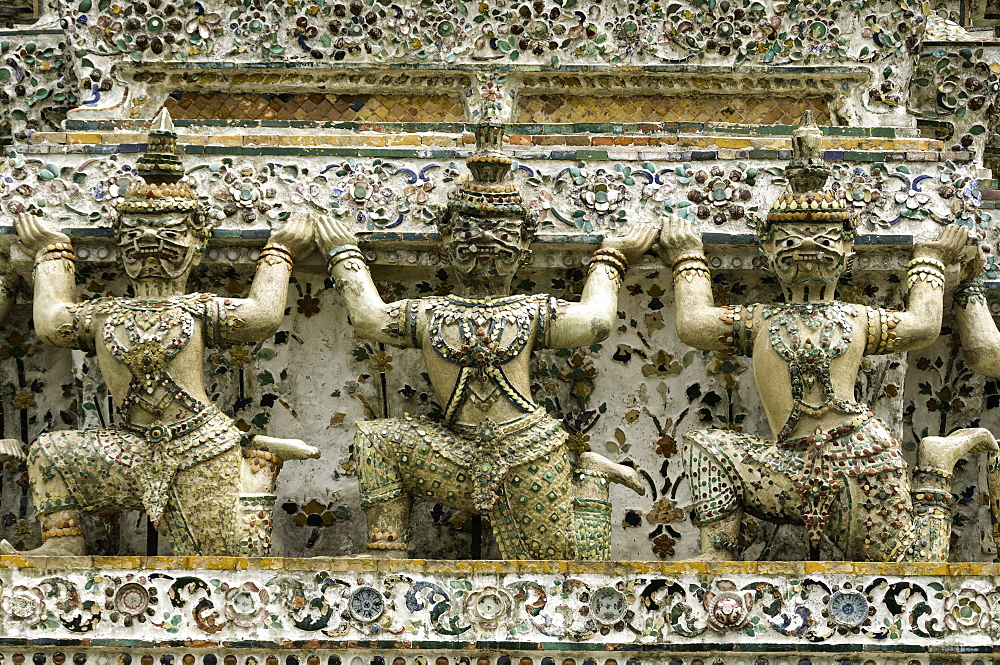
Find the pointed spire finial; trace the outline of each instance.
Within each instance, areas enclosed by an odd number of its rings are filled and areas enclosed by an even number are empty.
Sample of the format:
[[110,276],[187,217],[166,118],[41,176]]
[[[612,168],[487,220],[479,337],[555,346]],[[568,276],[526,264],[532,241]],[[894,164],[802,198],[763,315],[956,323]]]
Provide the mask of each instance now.
[[513,160],[503,152],[503,139],[505,132],[504,124],[490,118],[485,118],[475,125],[474,132],[476,139],[476,152],[466,159],[466,164],[472,173],[474,182],[495,185],[502,183],[508,176]]
[[765,218],[759,220],[756,226],[758,237],[762,241],[769,238],[774,224],[786,222],[798,223],[809,222],[841,225],[844,233],[852,239],[856,231],[857,219],[845,198],[843,189],[826,190],[826,183],[832,172],[824,163],[822,148],[823,132],[816,124],[810,111],[804,111],[799,127],[792,131],[793,157],[783,171],[791,191],[783,193],[772,205]]
[[164,106],[154,122],[151,129],[158,132],[171,133],[175,133],[175,129],[173,121],[168,109]]
[[511,215],[523,217],[528,213],[524,201],[515,184],[509,181],[513,160],[503,151],[504,124],[490,117],[485,117],[472,128],[476,138],[476,151],[466,159],[466,165],[469,169],[472,177],[450,192],[448,206],[449,210],[482,217],[494,217]]
[[137,171],[149,184],[177,183],[183,175],[183,167],[177,155],[176,144],[177,136],[172,119],[165,106],[152,123],[148,135],[148,145],[147,152],[137,161]]
[[793,192],[797,194],[822,191],[831,172],[825,165],[822,155],[823,132],[816,124],[811,111],[805,110],[801,118],[800,126],[792,131],[792,143],[793,157],[784,171]]

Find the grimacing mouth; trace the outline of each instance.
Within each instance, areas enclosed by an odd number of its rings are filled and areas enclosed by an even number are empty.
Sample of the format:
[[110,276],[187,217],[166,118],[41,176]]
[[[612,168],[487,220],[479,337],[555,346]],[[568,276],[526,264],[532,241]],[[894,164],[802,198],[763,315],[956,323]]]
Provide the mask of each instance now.
[[[835,273],[844,266],[845,255],[839,251],[818,247],[813,251],[803,252],[796,248],[790,248],[777,251],[774,255],[773,264],[776,273],[799,276],[803,274],[816,273],[829,275]],[[804,277],[797,281],[804,281],[823,282],[827,280]]]
[[146,259],[162,259],[173,263],[177,263],[183,260],[186,251],[182,252],[175,248],[164,243],[150,244],[140,244],[134,243],[127,246],[123,249],[123,257],[125,261],[130,262],[140,261]]
[[514,264],[522,252],[518,245],[499,239],[479,236],[466,239],[454,239],[451,244],[451,253],[455,261],[465,263],[479,259],[484,260],[498,259],[503,264]]

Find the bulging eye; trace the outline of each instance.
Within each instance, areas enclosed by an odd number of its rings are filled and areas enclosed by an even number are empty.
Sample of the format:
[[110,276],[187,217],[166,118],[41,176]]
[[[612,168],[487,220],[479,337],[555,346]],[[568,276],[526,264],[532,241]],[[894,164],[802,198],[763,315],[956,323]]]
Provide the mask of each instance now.
[[826,247],[829,247],[833,245],[833,241],[831,239],[827,238],[821,238],[820,240],[820,244]]
[[795,243],[794,239],[790,238],[786,238],[782,243],[783,246],[787,247],[791,247],[795,245]]
[[171,239],[171,240],[180,238],[182,234],[180,232],[172,230],[166,230],[162,231],[158,234],[167,239]]

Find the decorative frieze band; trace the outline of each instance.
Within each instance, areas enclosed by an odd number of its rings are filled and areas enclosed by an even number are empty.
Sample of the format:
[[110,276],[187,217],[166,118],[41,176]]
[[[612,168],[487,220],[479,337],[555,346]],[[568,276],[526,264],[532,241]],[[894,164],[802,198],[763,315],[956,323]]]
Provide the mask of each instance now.
[[450,658],[473,649],[535,656],[542,653],[585,660],[589,653],[634,655],[644,662],[671,654],[685,663],[722,657],[752,663],[762,654],[797,653],[792,663],[815,652],[822,661],[839,662],[861,652],[930,660],[940,653],[990,654],[1000,632],[1000,574],[994,564],[920,565],[823,563],[706,565],[697,563],[448,562],[305,559],[50,558],[45,560],[4,557],[0,574],[0,609],[3,652],[18,644],[64,653],[120,650],[142,660],[141,647],[183,662],[184,649],[230,649],[264,663],[271,654],[291,649],[328,660],[331,652],[395,657],[396,653]]

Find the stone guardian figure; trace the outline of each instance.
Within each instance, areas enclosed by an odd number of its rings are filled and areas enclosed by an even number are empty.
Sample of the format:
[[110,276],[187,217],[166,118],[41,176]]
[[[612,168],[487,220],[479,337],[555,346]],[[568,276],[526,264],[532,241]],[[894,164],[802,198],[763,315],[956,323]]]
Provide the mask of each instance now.
[[[18,278],[10,263],[8,256],[0,256],[0,321],[5,321],[14,303]],[[25,456],[20,439],[0,439],[0,463],[10,460],[24,461]]]
[[[987,303],[982,276],[986,258],[981,247],[976,246],[963,264],[962,279],[954,295],[954,313],[956,326],[967,365],[974,371],[992,378],[1000,378],[1000,333]],[[991,512],[994,542],[1000,545],[1000,455],[992,453],[988,455],[987,468],[988,493]]]
[[[143,510],[169,542],[175,555],[264,555],[268,549],[273,507],[273,482],[282,460],[316,456],[318,452],[298,441],[257,437],[245,451],[233,420],[212,403],[205,391],[203,371],[205,347],[266,339],[276,332],[283,317],[293,257],[310,253],[313,231],[308,218],[295,219],[274,234],[263,250],[248,298],[227,298],[187,291],[188,276],[201,258],[212,229],[193,191],[180,180],[184,170],[175,153],[176,135],[165,109],[149,136],[149,152],[139,160],[138,170],[146,182],[134,181],[118,206],[114,225],[118,257],[135,293],[134,297],[106,297],[80,303],[76,298],[74,253],[68,236],[50,228],[41,218],[22,213],[15,221],[20,242],[35,261],[34,320],[38,336],[50,345],[92,351],[117,405],[119,428],[52,432],[41,435],[29,449],[28,470],[34,504],[41,525],[43,544],[27,555],[78,555],[86,550],[81,513],[113,508]],[[5,540],[0,546],[4,554],[17,553]]]
[[866,405],[855,400],[855,383],[864,355],[925,348],[937,338],[941,326],[944,268],[955,263],[968,238],[962,227],[948,226],[937,241],[916,243],[907,279],[908,304],[905,310],[893,311],[836,301],[836,284],[851,264],[856,221],[841,193],[823,189],[829,174],[820,157],[821,132],[807,115],[793,137],[794,159],[786,170],[791,190],[780,197],[756,228],[765,263],[782,287],[784,302],[718,307],[714,304],[708,266],[701,241],[688,222],[674,216],[664,223],[660,244],[667,264],[673,269],[678,337],[685,343],[704,350],[727,350],[753,359],[753,373],[774,441],[731,430],[691,431],[684,435],[684,457],[704,559],[727,560],[737,556],[740,524],[745,512],[771,522],[805,525],[812,559],[818,559],[822,535],[827,534],[849,560],[882,561],[913,560],[947,561],[950,534],[951,484],[954,465],[966,452],[996,450],[996,443],[986,429],[962,430],[948,437],[927,437],[918,446],[918,465],[911,476],[902,457],[900,443]]
[[528,260],[536,222],[514,185],[506,181],[513,161],[500,151],[503,126],[486,120],[476,128],[477,151],[466,160],[473,177],[449,195],[447,211],[438,225],[444,250],[458,284],[452,295],[385,303],[377,291],[350,229],[327,216],[317,220],[317,240],[350,313],[356,336],[394,346],[419,348],[444,415],[443,423],[415,416],[360,422],[355,442],[362,505],[368,521],[368,549],[378,557],[407,557],[409,513],[413,496],[489,517],[504,559],[607,559],[610,555],[610,523],[609,482],[623,483],[640,494],[645,493],[636,471],[589,452],[573,459],[562,424],[531,400],[529,358],[535,348],[575,348],[607,339],[616,322],[618,290],[628,265],[651,247],[657,231],[648,225],[637,226],[624,237],[607,238],[593,256],[581,300],[575,304],[544,295],[511,295],[514,273]]

